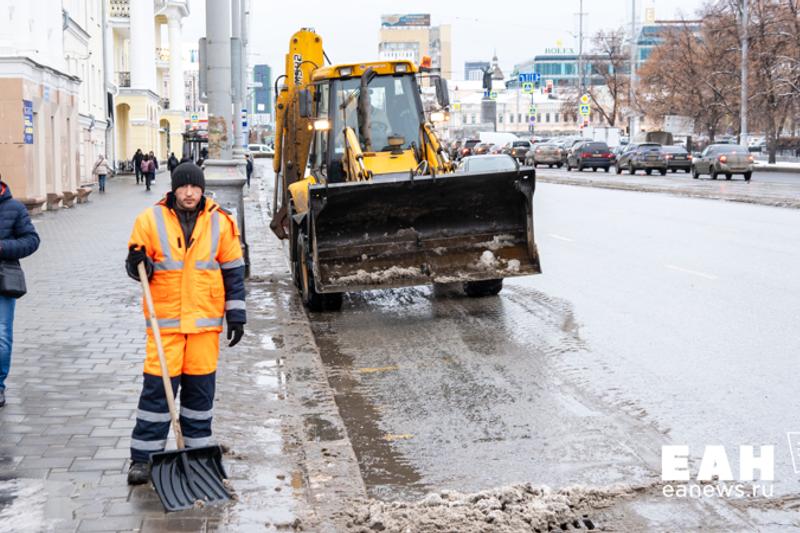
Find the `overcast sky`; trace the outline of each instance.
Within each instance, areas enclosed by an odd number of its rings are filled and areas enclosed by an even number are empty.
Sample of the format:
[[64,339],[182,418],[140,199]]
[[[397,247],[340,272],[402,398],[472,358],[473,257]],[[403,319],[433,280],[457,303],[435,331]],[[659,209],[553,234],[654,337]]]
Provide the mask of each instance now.
[[[515,64],[530,58],[561,41],[564,47],[577,47],[579,0],[534,0],[520,1],[462,0],[426,1],[350,0],[343,2],[316,0],[280,2],[269,0],[251,0],[250,64],[267,63],[273,67],[273,72],[282,73],[284,56],[288,49],[288,40],[293,33],[303,27],[312,27],[322,36],[326,53],[334,63],[376,60],[381,15],[395,13],[430,13],[433,25],[448,24],[452,26],[453,71],[456,78],[463,77],[463,65],[466,60],[489,60],[496,49],[502,70],[508,75]],[[598,30],[630,26],[631,0],[584,0],[584,47],[590,46],[590,36]],[[657,19],[693,17],[705,0],[637,0],[637,12],[641,14],[646,7],[654,7]],[[184,41],[194,42],[205,34],[205,0],[189,0],[191,13],[184,26]]]

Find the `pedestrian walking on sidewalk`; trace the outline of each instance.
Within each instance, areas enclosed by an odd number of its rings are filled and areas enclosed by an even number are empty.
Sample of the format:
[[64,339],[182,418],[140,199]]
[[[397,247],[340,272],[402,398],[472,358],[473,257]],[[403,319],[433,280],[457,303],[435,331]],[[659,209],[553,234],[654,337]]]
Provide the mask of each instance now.
[[[232,215],[204,195],[205,181],[202,169],[191,163],[183,163],[176,168],[171,179],[171,192],[157,204],[141,213],[136,220],[130,240],[126,268],[128,275],[138,281],[138,265],[143,262],[151,282],[154,305],[173,389],[180,392],[180,423],[186,445],[191,448],[210,445],[216,370],[219,351],[219,336],[223,329],[223,316],[227,323],[227,338],[233,347],[242,338],[246,321],[244,277],[245,269],[238,229]],[[169,430],[170,418],[163,385],[158,355],[152,329],[148,327],[143,385],[131,442],[131,464],[128,474],[128,484],[146,484],[150,475],[148,462],[151,454],[164,450]]]
[[143,177],[141,169],[141,165],[144,158],[144,155],[141,149],[137,149],[137,150],[132,159],[132,162],[135,173],[137,186],[139,184]]
[[253,172],[253,158],[252,154],[248,153],[247,152],[246,156],[246,180],[248,189],[250,188],[250,184],[251,176]]
[[173,151],[167,161],[168,171],[170,172],[170,176],[172,176],[172,174],[175,168],[180,164],[176,156],[175,155]]
[[38,249],[40,240],[24,205],[12,197],[9,186],[0,179],[0,407],[5,406],[5,382],[10,370],[13,339],[13,324],[16,298],[21,296],[20,292],[24,294],[24,281],[19,260],[32,254]]
[[155,164],[150,158],[149,154],[144,154],[143,159],[141,165],[141,171],[143,175],[146,187],[146,191],[150,191],[153,178],[155,174]]
[[159,165],[158,158],[155,156],[153,151],[150,151],[149,154],[150,160],[153,162],[154,168],[151,182],[156,180],[156,174],[159,168]]
[[104,193],[105,191],[106,180],[108,175],[110,172],[107,162],[103,154],[99,154],[97,160],[94,165],[92,173],[97,179],[100,193]]

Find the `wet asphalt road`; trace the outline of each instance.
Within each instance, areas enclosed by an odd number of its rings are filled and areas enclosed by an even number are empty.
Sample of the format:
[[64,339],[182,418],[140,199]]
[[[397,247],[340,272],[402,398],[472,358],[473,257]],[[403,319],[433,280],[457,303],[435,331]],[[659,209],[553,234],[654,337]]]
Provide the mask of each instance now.
[[536,233],[545,274],[509,280],[499,298],[471,299],[426,287],[348,294],[341,313],[311,315],[312,326],[370,495],[388,499],[413,498],[435,489],[480,490],[517,481],[561,487],[570,484],[644,483],[659,478],[661,444],[687,444],[698,461],[706,444],[725,444],[736,472],[738,445],[776,444],[775,494],[800,493],[789,452],[786,431],[799,431],[797,385],[800,306],[800,210],[539,183],[535,200]]
[[[794,186],[800,192],[800,172],[783,172],[761,171],[756,168],[753,174],[752,183],[759,183],[776,184]],[[598,177],[602,177],[607,174],[602,170],[594,172],[590,170],[585,170],[579,173],[574,169],[568,172],[565,168],[557,169],[539,165],[536,172],[566,176],[583,175],[588,176],[592,174]],[[692,175],[679,170],[676,173],[668,172],[665,178],[687,184],[692,182]],[[700,182],[712,181],[709,176],[704,174],[699,177]],[[648,177],[643,170],[640,170],[635,174],[643,179]],[[731,181],[743,181],[742,175],[734,175]],[[649,178],[663,178],[658,172],[654,172]],[[613,166],[607,176],[617,176]],[[726,181],[724,177],[718,178],[717,182],[721,184]],[[621,176],[628,177],[629,175],[626,170]]]

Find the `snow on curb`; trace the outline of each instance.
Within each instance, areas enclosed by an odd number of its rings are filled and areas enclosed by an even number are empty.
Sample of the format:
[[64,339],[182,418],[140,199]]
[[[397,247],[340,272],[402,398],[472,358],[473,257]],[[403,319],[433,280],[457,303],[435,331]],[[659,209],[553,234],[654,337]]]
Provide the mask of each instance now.
[[503,533],[559,528],[561,524],[590,517],[593,510],[608,507],[617,501],[648,490],[651,486],[614,485],[605,487],[594,487],[578,485],[556,490],[543,486],[539,487],[528,484],[518,484],[465,495],[455,491],[442,491],[430,494],[421,500],[413,503],[402,502],[360,501],[343,512],[350,532],[378,531],[404,533],[409,532],[457,531],[461,533],[475,533],[489,531]]

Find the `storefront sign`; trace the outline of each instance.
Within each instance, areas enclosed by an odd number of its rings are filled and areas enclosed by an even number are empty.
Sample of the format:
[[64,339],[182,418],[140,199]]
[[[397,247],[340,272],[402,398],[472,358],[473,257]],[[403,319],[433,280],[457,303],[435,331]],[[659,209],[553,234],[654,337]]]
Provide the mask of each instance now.
[[23,119],[24,141],[25,144],[33,144],[34,140],[33,133],[34,133],[33,116],[33,106],[31,101],[23,100]]

